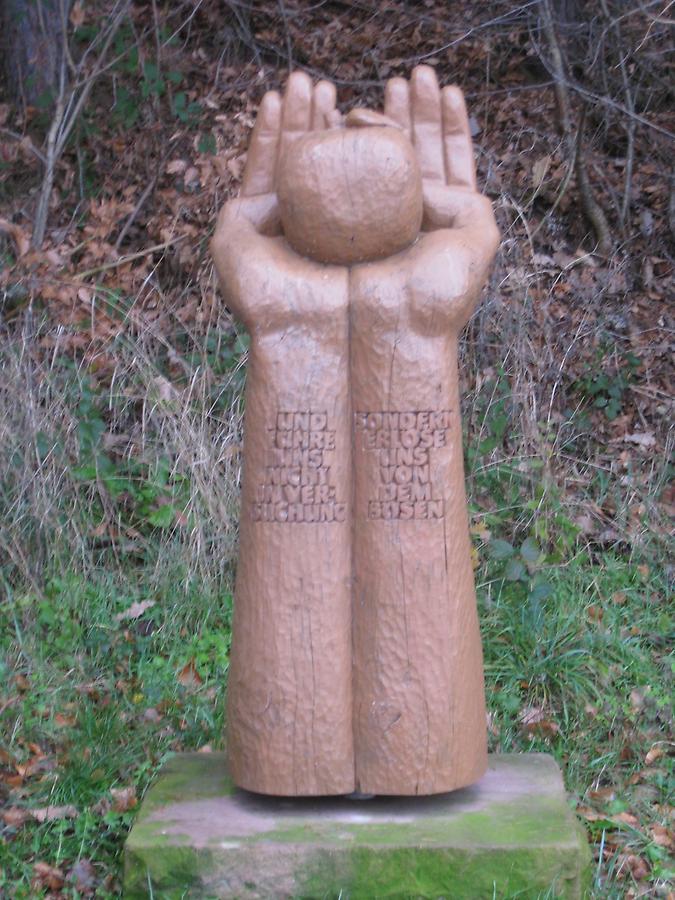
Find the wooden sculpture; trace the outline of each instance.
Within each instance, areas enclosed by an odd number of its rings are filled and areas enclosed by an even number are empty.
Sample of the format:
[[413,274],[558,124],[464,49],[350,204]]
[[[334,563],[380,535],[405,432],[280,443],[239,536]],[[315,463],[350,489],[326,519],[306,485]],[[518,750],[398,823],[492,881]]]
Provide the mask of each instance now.
[[471,140],[462,92],[456,87],[439,88],[432,68],[419,66],[409,81],[395,77],[386,84],[384,115],[355,109],[342,121],[335,108],[335,87],[293,72],[283,98],[271,91],[263,99],[251,142],[241,196],[225,204],[211,247],[224,298],[252,336],[247,379],[241,529],[228,694],[228,746],[232,778],[242,788],[267,794],[293,796],[363,793],[409,795],[446,792],[477,781],[486,769],[486,732],[482,664],[465,501],[456,342],[477,301],[499,241],[491,205],[476,189]]

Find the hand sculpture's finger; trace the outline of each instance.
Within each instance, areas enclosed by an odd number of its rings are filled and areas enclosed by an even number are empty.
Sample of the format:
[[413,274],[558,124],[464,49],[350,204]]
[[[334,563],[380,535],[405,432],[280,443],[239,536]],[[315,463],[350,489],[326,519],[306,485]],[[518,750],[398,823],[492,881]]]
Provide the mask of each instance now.
[[448,185],[461,186],[476,190],[476,179],[472,140],[466,107],[462,91],[456,85],[442,89],[442,112],[443,140],[447,181]]
[[311,121],[311,130],[322,130],[332,127],[336,103],[336,87],[330,82],[323,80],[318,82],[314,88],[312,100]]
[[277,92],[271,91],[265,94],[261,103],[248,150],[246,167],[244,172],[241,193],[244,197],[271,192],[274,188],[275,169],[278,150],[281,121],[281,98]]
[[404,79],[399,77],[395,77],[388,80],[385,87],[385,97],[384,114],[395,122],[409,135],[411,131],[410,95],[408,82]]
[[474,191],[468,191],[465,186],[449,186],[435,182],[427,181],[424,185],[424,209],[423,230],[432,232],[442,229],[453,229],[459,236],[470,235],[469,241],[477,258],[482,256],[491,260],[500,242],[500,234],[496,223],[492,204],[487,197]]
[[312,104],[312,96],[313,92],[311,79],[305,72],[295,71],[290,75],[283,98],[281,129],[281,140],[280,153],[283,154],[289,145],[311,129]]
[[441,97],[435,71],[430,66],[418,66],[413,71],[411,78],[411,101],[413,142],[421,170],[423,179],[440,180],[445,182],[445,169],[443,155]]
[[[261,260],[269,261],[269,269],[278,273],[274,263],[275,250],[280,244],[266,236],[276,234],[280,226],[277,196],[273,191],[256,196],[242,197],[227,202],[220,211],[216,228],[210,246],[216,270],[226,303],[239,318],[250,325],[249,314],[254,308],[260,291],[266,292],[256,281],[262,272],[264,279],[269,279],[265,265],[261,266]],[[283,284],[279,284],[280,295],[284,292]]]
[[344,118],[344,124],[346,128],[379,126],[380,127],[391,127],[400,130],[400,125],[392,119],[378,112],[366,108],[358,107],[349,111]]

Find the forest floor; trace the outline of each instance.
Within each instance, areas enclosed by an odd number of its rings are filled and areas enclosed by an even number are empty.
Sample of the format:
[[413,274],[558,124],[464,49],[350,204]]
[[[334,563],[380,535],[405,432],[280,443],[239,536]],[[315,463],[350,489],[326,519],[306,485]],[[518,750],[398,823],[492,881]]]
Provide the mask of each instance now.
[[582,212],[578,179],[570,176],[569,145],[561,139],[540,11],[535,3],[275,2],[222,5],[213,0],[157,4],[73,4],[71,54],[89,78],[116,8],[122,12],[105,64],[57,160],[44,243],[30,246],[51,114],[36,107],[21,113],[0,96],[0,897],[118,897],[122,844],[144,792],[168,753],[221,748],[236,545],[242,402],[248,339],[219,299],[207,246],[219,207],[239,187],[250,129],[264,90],[283,85],[290,65],[336,81],[340,108],[382,104],[382,82],[422,61],[435,67],[441,83],[460,83],[468,97],[480,185],[494,202],[503,242],[489,287],[461,342],[465,454],[478,600],[484,642],[491,751],[548,751],[558,760],[595,854],[593,897],[674,897],[672,765],[672,480],[673,177],[673,116],[665,23],[655,3],[621,14],[621,3],[603,3],[571,34],[572,110],[592,187],[609,220],[613,249],[601,252]]

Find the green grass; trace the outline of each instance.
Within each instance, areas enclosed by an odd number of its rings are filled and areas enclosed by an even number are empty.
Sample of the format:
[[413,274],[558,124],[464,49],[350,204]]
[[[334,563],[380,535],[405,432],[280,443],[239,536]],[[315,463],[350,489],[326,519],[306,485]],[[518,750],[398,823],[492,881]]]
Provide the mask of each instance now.
[[[172,752],[203,747],[222,748],[235,548],[232,522],[236,520],[236,453],[216,458],[204,476],[203,448],[236,446],[239,425],[226,410],[238,408],[236,392],[214,412],[213,397],[193,388],[186,395],[157,397],[157,370],[130,367],[114,387],[85,380],[79,369],[41,371],[34,393],[18,406],[8,392],[0,421],[11,420],[0,443],[0,550],[4,561],[0,576],[0,807],[31,811],[70,806],[68,816],[50,821],[0,822],[0,897],[36,897],[44,893],[35,879],[38,862],[57,868],[65,879],[62,897],[86,896],[84,885],[68,878],[79,859],[93,862],[93,896],[119,897],[121,851],[135,812],[129,796],[140,799],[163,760]],[[550,751],[562,765],[572,803],[580,803],[598,859],[594,895],[621,898],[633,887],[665,895],[673,867],[660,836],[672,803],[672,771],[665,751],[671,721],[673,661],[668,653],[673,632],[664,544],[645,527],[640,545],[591,543],[571,516],[601,491],[620,493],[612,480],[570,501],[546,451],[523,454],[505,442],[512,401],[504,374],[496,391],[489,385],[473,399],[467,468],[483,636],[492,751]],[[25,367],[5,367],[18,386],[25,383]],[[141,615],[124,617],[134,604],[147,604]],[[151,397],[142,411],[132,407],[137,396]],[[144,423],[142,439],[131,430],[139,417]],[[106,435],[127,434],[122,448]]]
[[[5,830],[0,850],[1,886],[14,897],[35,896],[30,886],[34,862],[43,860],[66,871],[81,857],[93,860],[101,875],[118,873],[122,843],[134,814],[104,809],[111,789],[133,785],[139,798],[168,752],[204,746],[222,747],[224,686],[226,682],[231,598],[228,592],[209,594],[196,585],[176,590],[177,574],[148,593],[139,584],[134,592],[102,574],[92,583],[74,577],[50,582],[44,599],[11,593],[0,608],[1,674],[6,696],[17,698],[2,714],[3,749],[18,766],[31,761],[39,748],[47,757],[46,769],[26,778],[12,801],[29,809],[73,804],[79,813],[75,818]],[[626,849],[648,858],[654,880],[667,878],[666,852],[649,838],[649,823],[661,824],[658,808],[672,802],[663,764],[645,768],[644,759],[653,744],[663,738],[669,714],[668,674],[671,670],[660,635],[667,633],[664,577],[656,567],[644,576],[635,565],[608,554],[591,563],[580,554],[570,564],[547,571],[552,593],[536,607],[529,601],[523,584],[499,580],[500,564],[488,557],[478,574],[491,583],[479,591],[484,639],[488,698],[492,716],[492,750],[551,751],[563,766],[571,795],[586,803],[588,790],[609,784],[616,788],[605,819],[592,824],[591,837],[600,842],[603,832],[624,832]],[[612,887],[612,858],[600,869],[598,896],[622,896],[625,880]],[[119,622],[114,618],[133,602],[151,596],[156,603],[136,622]],[[638,809],[641,827],[631,830],[611,822],[611,814]],[[522,709],[543,708],[541,727],[526,728],[520,721]],[[193,660],[203,684],[182,685],[178,674]],[[589,620],[588,607],[599,605],[603,611],[601,622]],[[20,694],[11,690],[12,678],[25,677]],[[115,881],[97,895],[116,896]],[[620,605],[611,600],[618,592],[627,598]]]
[[[78,816],[43,824],[27,823],[17,830],[5,829],[0,849],[0,887],[15,897],[36,896],[30,886],[34,861],[46,861],[67,871],[80,856],[99,864],[101,875],[116,873],[122,841],[133,817],[133,810],[107,809],[111,789],[134,786],[136,796],[141,797],[157,767],[169,752],[211,744],[215,747],[222,745],[224,685],[227,675],[231,594],[207,594],[202,590],[177,588],[177,572],[151,594],[156,604],[135,622],[117,622],[115,617],[135,600],[148,598],[141,583],[131,595],[128,585],[120,585],[102,575],[94,584],[74,577],[50,584],[44,601],[28,595],[10,595],[0,608],[0,679],[13,703],[4,710],[0,723],[5,764],[18,769],[45,753],[44,771],[41,766],[15,790],[12,802],[27,809],[74,805]],[[181,683],[180,673],[193,662],[202,683]],[[117,896],[115,883],[97,895]],[[21,692],[16,688],[16,676],[21,676]]]

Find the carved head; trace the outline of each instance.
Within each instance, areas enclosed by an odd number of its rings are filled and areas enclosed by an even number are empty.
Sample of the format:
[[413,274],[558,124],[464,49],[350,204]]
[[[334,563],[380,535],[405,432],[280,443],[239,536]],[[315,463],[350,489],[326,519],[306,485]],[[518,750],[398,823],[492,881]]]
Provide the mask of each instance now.
[[291,144],[280,160],[277,187],[284,236],[296,251],[319,262],[343,265],[374,260],[395,254],[413,242],[419,233],[422,217],[422,179],[414,149],[405,134],[397,127],[390,127],[384,117],[352,115],[351,126],[308,133]]

